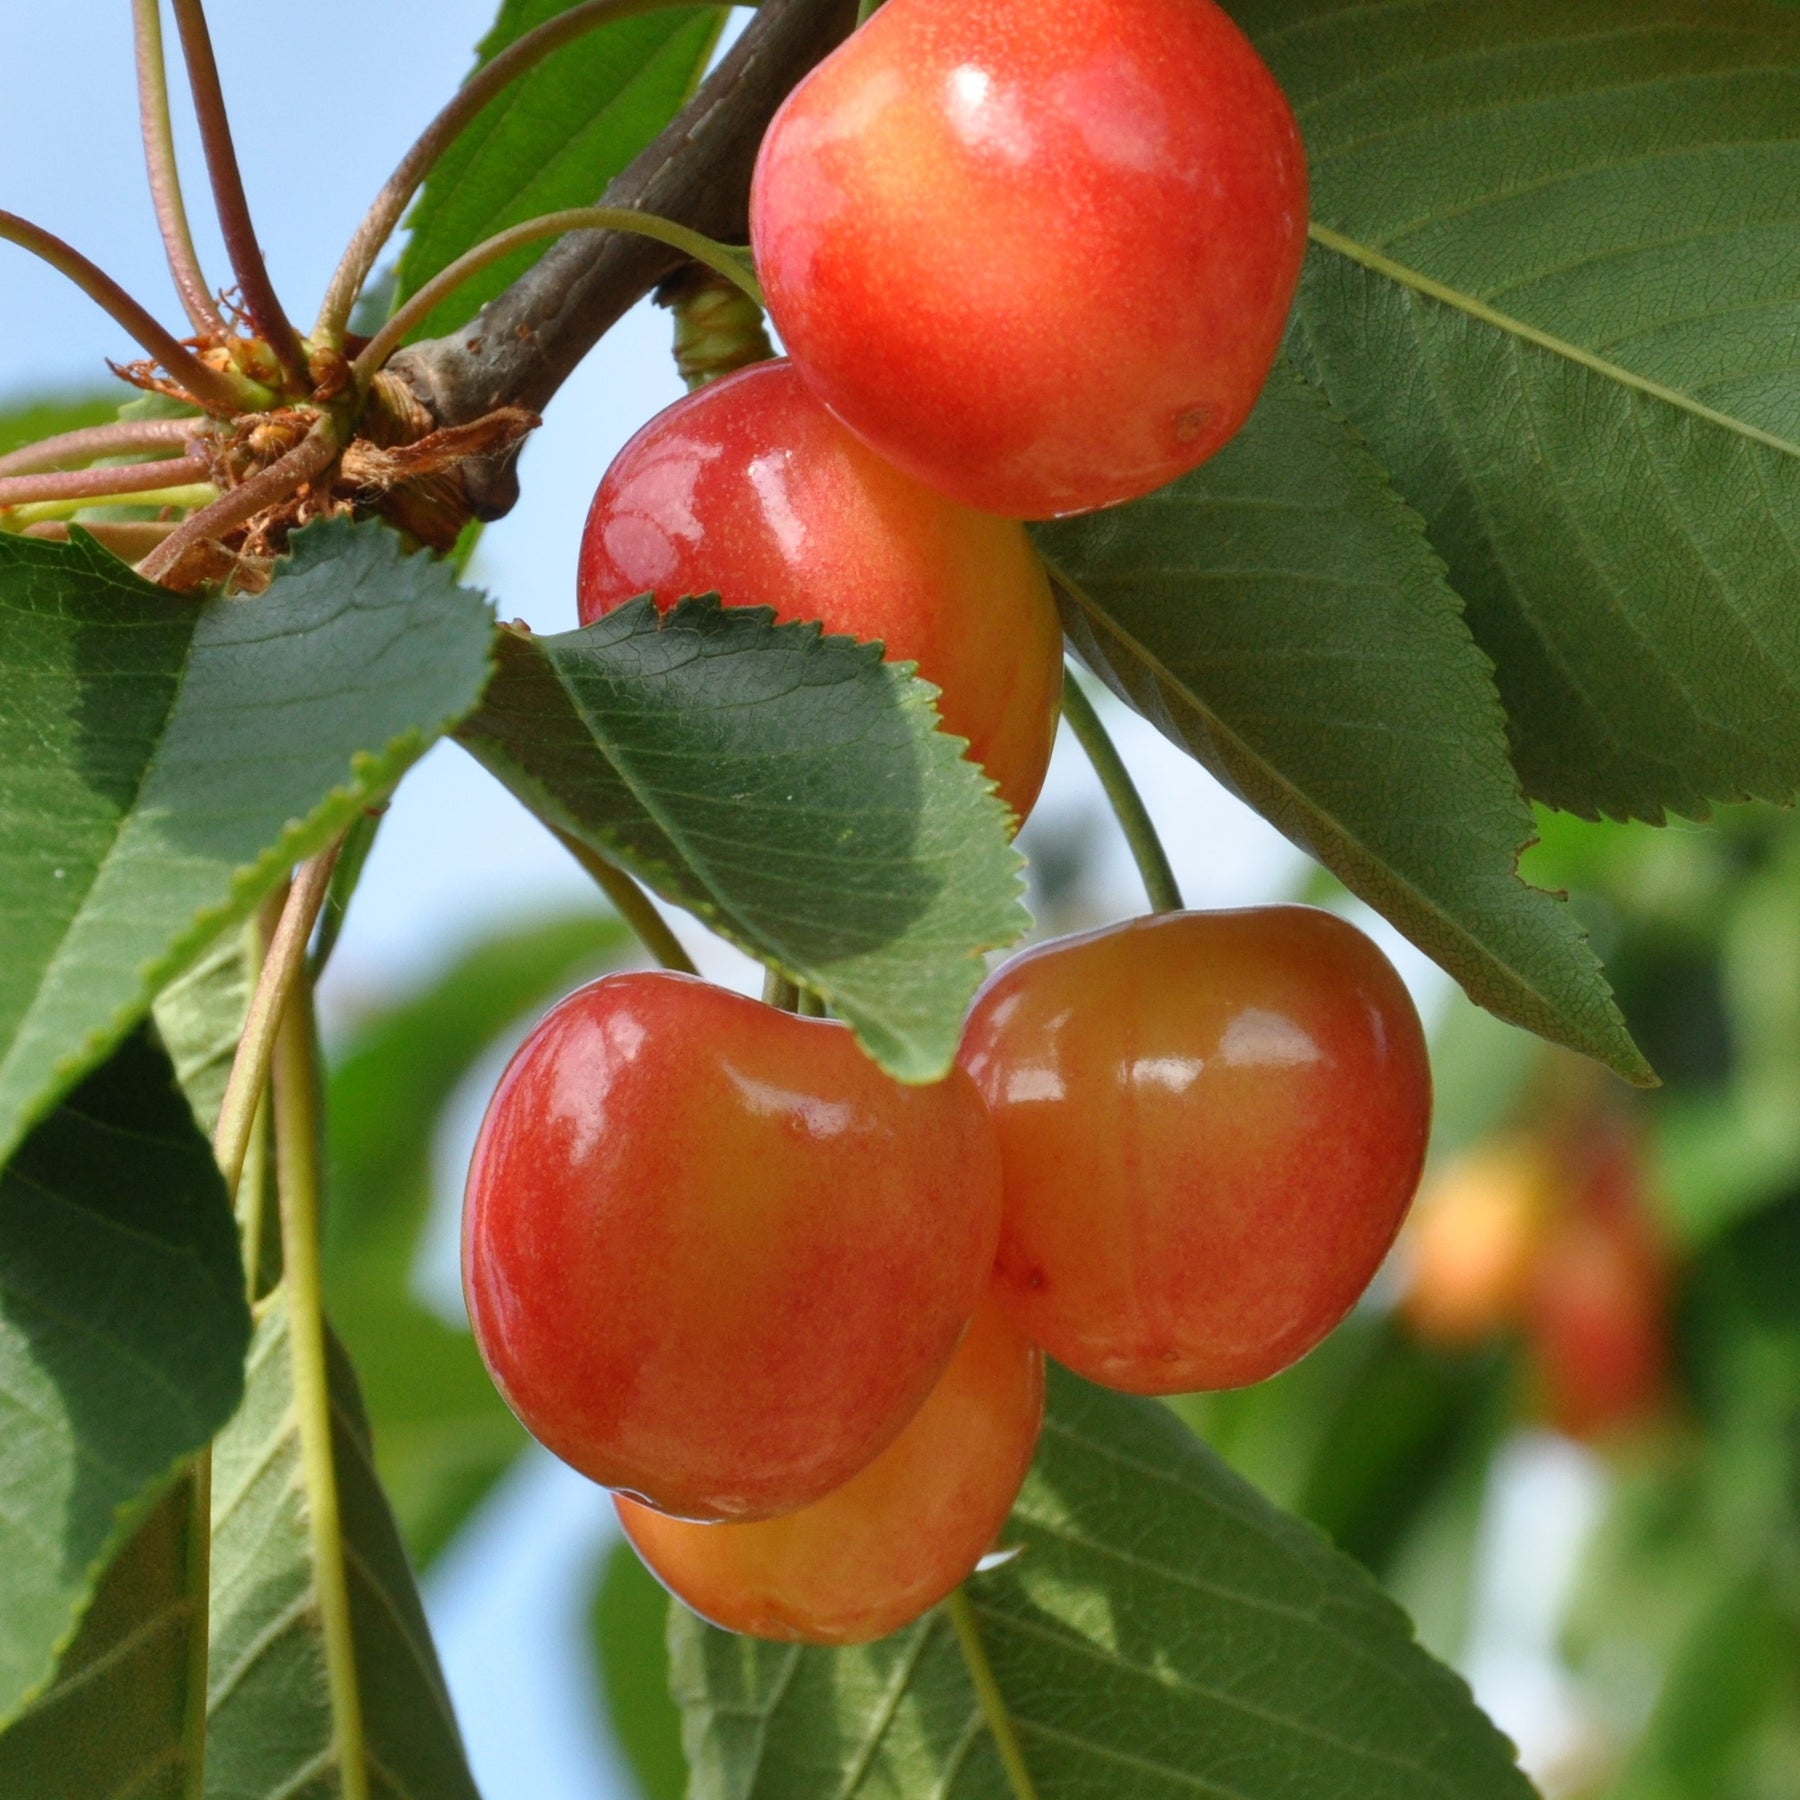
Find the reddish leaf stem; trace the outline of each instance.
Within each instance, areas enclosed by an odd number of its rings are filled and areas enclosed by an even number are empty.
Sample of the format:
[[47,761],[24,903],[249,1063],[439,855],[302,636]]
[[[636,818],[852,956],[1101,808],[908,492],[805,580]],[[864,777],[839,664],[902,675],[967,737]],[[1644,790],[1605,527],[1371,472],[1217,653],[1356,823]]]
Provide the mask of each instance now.
[[233,412],[259,404],[264,391],[236,376],[215,370],[202,363],[121,286],[63,240],[15,214],[0,209],[0,237],[34,253],[62,273],[108,313],[195,401],[213,410]]
[[173,282],[190,323],[201,338],[222,344],[231,335],[220,314],[199,263],[180,186],[170,114],[159,0],[133,0],[134,29],[139,105],[146,166],[155,212]]
[[247,203],[202,0],[172,0],[219,220],[231,266],[252,328],[268,345],[288,383],[297,391],[309,391],[304,349],[270,281]]
[[138,565],[138,573],[147,580],[158,581],[176,567],[189,548],[231,531],[267,507],[280,502],[326,469],[341,449],[336,425],[323,414],[300,444],[272,464],[189,517]]
[[209,463],[202,456],[192,455],[169,460],[34,474],[0,479],[0,509],[42,502],[82,499],[102,500],[169,486],[205,481],[210,475]]
[[192,418],[123,421],[79,429],[49,437],[0,456],[0,476],[11,476],[80,466],[98,457],[175,446],[184,446],[197,435],[201,421]]
[[559,48],[596,29],[622,19],[679,4],[683,0],[585,0],[523,35],[475,73],[433,120],[395,168],[351,238],[327,288],[313,332],[315,342],[340,347],[352,308],[381,250],[399,224],[411,199],[448,146],[496,94]]
[[[91,535],[105,549],[124,561],[136,563],[177,529],[175,522],[138,521],[110,522],[81,523],[77,528]],[[72,528],[68,521],[42,521],[26,527],[21,536],[65,543],[71,538]]]

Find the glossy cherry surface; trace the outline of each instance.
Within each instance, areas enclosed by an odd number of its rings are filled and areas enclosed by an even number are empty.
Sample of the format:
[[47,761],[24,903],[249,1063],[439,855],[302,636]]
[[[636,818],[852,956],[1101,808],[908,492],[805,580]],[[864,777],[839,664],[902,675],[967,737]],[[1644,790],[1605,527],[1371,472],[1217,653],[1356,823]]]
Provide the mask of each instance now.
[[464,1216],[464,1284],[478,1346],[502,1394],[533,1434],[582,1473],[684,1517],[747,1519],[795,1509],[840,1485],[890,1443],[941,1375],[989,1279],[998,1224],[999,1170],[994,1133],[970,1081],[958,1071],[934,1087],[902,1087],[870,1063],[841,1024],[796,1017],[685,976],[643,973],[609,976],[574,993],[544,1017],[507,1069],[488,1108],[469,1173]]
[[624,1499],[616,1502],[623,1527],[653,1573],[692,1609],[721,1627],[763,1637],[840,1645],[868,1641],[904,1626],[950,1592],[994,1544],[1029,1466],[1043,1411],[1043,1363],[1001,1307],[991,1299],[978,1312],[950,1367],[911,1423],[871,1465],[824,1499],[787,1516],[758,1523],[708,1525],[667,1518]]
[[770,125],[754,175],[750,229],[772,316],[798,369],[846,424],[916,478],[972,506],[1018,518],[1045,518],[1146,494],[1215,453],[1247,418],[1277,351],[1304,253],[1308,211],[1303,147],[1285,98],[1241,32],[1211,0],[892,0],[795,88]]
[[1392,966],[1363,934],[1331,914],[1294,905],[1223,912],[1166,914],[1043,945],[1006,964],[976,997],[960,1056],[987,1100],[1000,1136],[1005,1187],[999,1269],[1004,1296],[1028,1336],[1081,1375],[1140,1393],[1163,1393],[1239,1385],[1268,1377],[1303,1354],[1340,1320],[1366,1286],[1398,1230],[1419,1178],[1429,1124],[1430,1076],[1418,1015]]
[[650,421],[623,449],[601,481],[586,524],[579,567],[579,608],[584,623],[647,591],[665,608],[686,595],[717,591],[727,604],[771,605],[781,620],[821,620],[830,632],[883,642],[888,658],[912,660],[941,691],[939,710],[946,729],[965,739],[1018,818],[1027,815],[1044,778],[1055,732],[1062,677],[1062,635],[1042,566],[1020,526],[950,502],[890,466],[843,428],[782,360],[758,364],[697,390]]

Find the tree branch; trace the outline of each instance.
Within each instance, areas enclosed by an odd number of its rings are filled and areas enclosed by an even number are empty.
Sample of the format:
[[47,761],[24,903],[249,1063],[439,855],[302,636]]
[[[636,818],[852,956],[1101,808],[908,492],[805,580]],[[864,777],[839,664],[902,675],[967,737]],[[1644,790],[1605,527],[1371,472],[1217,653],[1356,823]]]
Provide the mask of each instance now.
[[[389,366],[422,401],[439,427],[466,423],[506,405],[540,411],[597,340],[629,307],[684,261],[679,251],[634,235],[597,231],[567,235],[459,333],[403,349]],[[654,212],[728,244],[746,240],[749,176],[768,120],[794,83],[849,32],[855,19],[855,0],[766,0],[737,43],[674,121],[607,188],[602,204]],[[513,456],[471,463],[462,470],[473,516],[494,520],[509,511],[519,495]]]

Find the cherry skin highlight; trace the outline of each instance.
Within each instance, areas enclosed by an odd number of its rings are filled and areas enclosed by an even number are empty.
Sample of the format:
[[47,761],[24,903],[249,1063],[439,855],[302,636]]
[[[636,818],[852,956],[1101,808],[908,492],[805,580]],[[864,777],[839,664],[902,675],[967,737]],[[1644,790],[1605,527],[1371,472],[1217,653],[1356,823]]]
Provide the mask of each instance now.
[[959,1056],[986,1098],[1000,1137],[1005,1187],[998,1271],[1005,1299],[1028,1337],[1078,1373],[1111,1386],[1150,1395],[1249,1384],[1279,1371],[1320,1341],[1360,1296],[1393,1240],[1418,1182],[1430,1120],[1429,1066],[1417,1014],[1394,969],[1362,933],[1330,914],[1297,905],[1164,915],[1040,946],[1001,968],[976,998]]
[[750,366],[678,401],[639,430],[607,470],[589,511],[579,563],[579,610],[583,624],[648,591],[665,610],[684,596],[717,591],[726,604],[771,605],[781,621],[820,620],[827,631],[882,642],[890,660],[911,660],[939,690],[944,728],[966,739],[1018,820],[1027,816],[1044,779],[1056,728],[1062,681],[1062,635],[1044,571],[1021,526],[949,502],[884,462],[829,415],[784,359]]
[[871,1641],[903,1626],[946,1596],[993,1546],[1029,1467],[1043,1411],[1043,1362],[997,1302],[983,1304],[948,1369],[911,1423],[873,1463],[825,1498],[795,1513],[758,1523],[709,1525],[668,1518],[623,1499],[615,1501],[624,1530],[654,1574],[695,1612],[726,1629],[768,1638],[840,1645]]
[[1015,518],[1046,518],[1118,503],[1158,488],[1215,453],[1246,420],[1274,361],[1304,255],[1308,213],[1304,150],[1285,97],[1246,39],[1213,0],[891,0],[795,88],[769,126],[753,178],[750,234],[772,317],[798,370],[848,426],[917,479],[969,505]]
[[481,1128],[466,1187],[463,1278],[478,1347],[501,1393],[538,1440],[590,1478],[686,1518],[754,1518],[794,1510],[839,1486],[875,1457],[917,1411],[948,1362],[990,1278],[1000,1202],[997,1146],[977,1093],[960,1070],[933,1087],[903,1087],[868,1061],[842,1024],[799,1018],[688,977],[640,972],[606,977],[567,997],[540,1022],[503,1075]]

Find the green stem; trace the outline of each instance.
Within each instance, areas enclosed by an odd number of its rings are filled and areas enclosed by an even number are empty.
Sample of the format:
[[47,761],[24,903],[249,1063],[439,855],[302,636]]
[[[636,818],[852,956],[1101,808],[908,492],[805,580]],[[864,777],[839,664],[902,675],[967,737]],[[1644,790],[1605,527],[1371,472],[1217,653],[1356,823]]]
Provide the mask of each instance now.
[[194,1456],[189,1475],[189,1509],[184,1576],[185,1596],[189,1606],[186,1680],[183,1709],[183,1800],[205,1800],[205,1755],[207,1738],[210,1625],[212,1453],[209,1445]]
[[553,826],[551,830],[575,860],[592,877],[656,961],[665,969],[692,975],[699,972],[662,915],[632,877],[602,857],[576,837]]
[[335,844],[301,866],[290,889],[261,966],[222,1100],[213,1136],[214,1153],[231,1195],[236,1196],[263,1089],[269,1077],[279,1027],[302,974],[307,943],[328,890],[338,848]]
[[763,1003],[790,1012],[799,1012],[801,992],[797,984],[774,968],[766,968],[762,995]]
[[171,122],[159,0],[132,0],[140,115],[147,171],[155,212],[175,286],[191,324],[198,336],[221,344],[231,335],[217,308],[198,259],[181,190]]
[[356,301],[382,249],[400,223],[411,200],[445,150],[499,92],[553,52],[589,32],[619,20],[686,2],[682,0],[585,0],[521,36],[485,66],[477,70],[432,121],[395,168],[351,238],[327,288],[313,331],[314,342],[339,349]]
[[268,346],[292,391],[309,391],[305,352],[270,280],[244,190],[207,23],[200,0],[171,0],[189,77],[189,83],[222,236],[246,314],[255,332]]
[[115,320],[195,401],[212,410],[230,413],[264,406],[272,396],[260,385],[203,364],[110,276],[64,241],[12,212],[0,210],[0,238],[35,254],[63,274]]
[[137,490],[116,488],[109,494],[19,504],[5,509],[5,524],[15,528],[38,523],[65,520],[90,507],[114,503],[187,510],[206,508],[219,498],[219,489],[207,481],[192,484]]
[[1015,1800],[1037,1800],[1036,1790],[1024,1760],[1007,1704],[998,1686],[964,1587],[958,1587],[943,1603],[951,1621],[984,1718],[995,1744]]
[[319,1622],[325,1660],[341,1800],[371,1800],[332,1434],[332,1417],[320,1258],[319,1150],[320,1112],[317,1059],[310,989],[302,978],[283,1014],[272,1071],[283,1270],[297,1426]]
[[1159,913],[1183,910],[1183,899],[1160,839],[1124,762],[1092,704],[1071,671],[1064,683],[1063,713],[1099,779],[1137,865],[1152,908]]
[[561,210],[522,222],[497,234],[463,254],[409,297],[354,360],[352,367],[358,386],[363,389],[412,332],[454,289],[526,243],[576,230],[611,230],[637,233],[676,248],[732,282],[760,307],[765,303],[759,283],[742,258],[722,244],[673,221],[631,208],[590,207]]
[[247,1291],[253,1304],[261,1298],[263,1236],[267,1207],[268,1135],[268,1091],[265,1087],[254,1110],[249,1141],[236,1198],[235,1216],[240,1236]]

